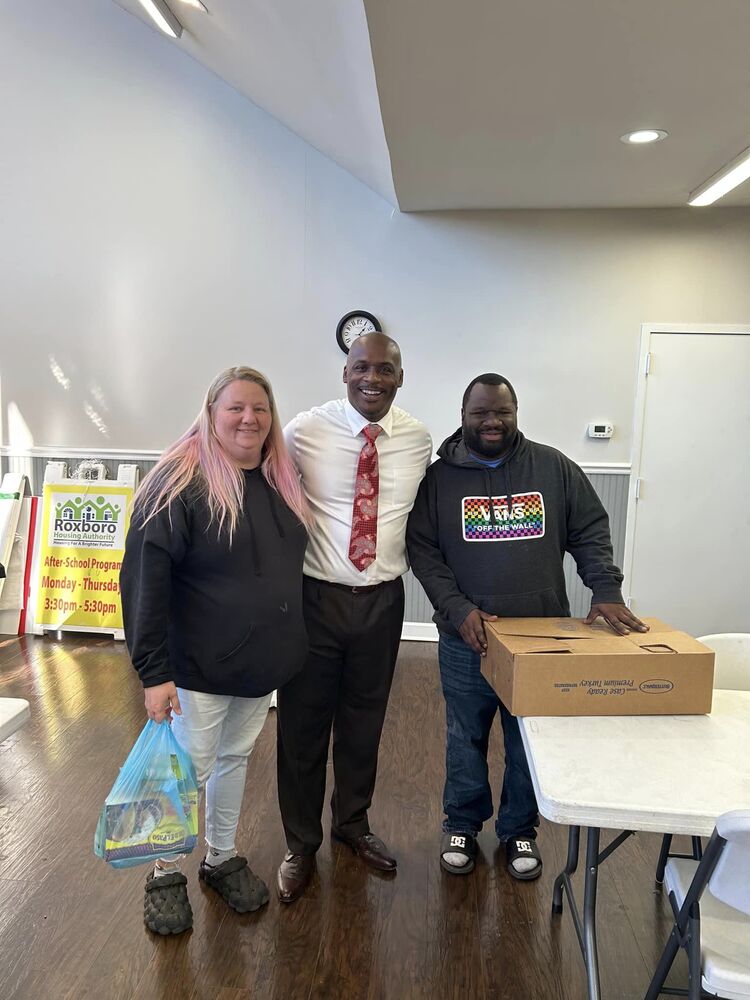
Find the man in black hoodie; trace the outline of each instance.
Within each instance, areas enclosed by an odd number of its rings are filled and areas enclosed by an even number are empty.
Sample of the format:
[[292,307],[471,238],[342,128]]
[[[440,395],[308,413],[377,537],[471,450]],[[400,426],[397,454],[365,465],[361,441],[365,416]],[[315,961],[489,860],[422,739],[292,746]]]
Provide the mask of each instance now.
[[614,562],[607,514],[588,479],[576,464],[553,448],[526,440],[517,427],[517,396],[508,379],[496,374],[481,374],[469,384],[462,400],[462,427],[444,442],[422,482],[408,523],[407,546],[412,569],[436,609],[434,619],[440,632],[439,658],[447,721],[446,775],[441,867],[456,875],[473,871],[477,833],[494,812],[486,759],[489,735],[496,712],[500,711],[504,735],[506,768],[495,830],[500,841],[506,843],[508,871],[516,878],[530,880],[541,874],[542,861],[535,841],[538,809],[518,725],[481,674],[479,657],[486,654],[485,621],[501,617],[568,616],[570,612],[562,568],[565,551],[572,553],[584,584],[594,592],[587,624],[601,616],[619,633],[648,628],[625,607],[621,592],[622,575]]

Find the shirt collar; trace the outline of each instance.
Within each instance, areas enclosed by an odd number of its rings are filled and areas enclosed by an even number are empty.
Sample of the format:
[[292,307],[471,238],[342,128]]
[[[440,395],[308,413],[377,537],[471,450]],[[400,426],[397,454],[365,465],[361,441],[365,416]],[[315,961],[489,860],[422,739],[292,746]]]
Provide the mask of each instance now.
[[347,397],[344,401],[344,412],[352,432],[353,437],[357,437],[362,431],[364,427],[371,423],[377,423],[388,437],[392,437],[393,413],[392,406],[389,410],[379,421],[370,421],[357,411],[352,405]]

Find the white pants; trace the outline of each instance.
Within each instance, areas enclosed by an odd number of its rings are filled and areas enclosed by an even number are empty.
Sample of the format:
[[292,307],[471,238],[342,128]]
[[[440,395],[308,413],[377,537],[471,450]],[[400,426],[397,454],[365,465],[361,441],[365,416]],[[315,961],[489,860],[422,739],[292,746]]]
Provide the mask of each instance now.
[[172,730],[179,744],[192,756],[199,786],[206,789],[206,841],[209,847],[221,851],[233,851],[244,791],[248,759],[267,716],[271,697],[270,693],[258,699],[209,694],[177,688],[183,715],[173,715]]

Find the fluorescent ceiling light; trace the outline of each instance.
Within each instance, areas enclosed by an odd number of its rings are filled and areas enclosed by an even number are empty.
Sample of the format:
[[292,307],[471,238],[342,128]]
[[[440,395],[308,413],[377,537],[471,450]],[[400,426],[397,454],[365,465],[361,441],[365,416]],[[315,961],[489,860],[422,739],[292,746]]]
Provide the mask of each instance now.
[[646,144],[661,141],[669,135],[666,131],[658,129],[643,129],[627,133],[620,137],[622,142],[630,144]]
[[183,29],[182,26],[164,0],[139,0],[142,6],[160,29],[166,34],[174,38],[180,38]]
[[181,2],[187,6],[197,9],[205,13],[208,13],[207,9],[204,3],[201,2],[201,0],[181,0]]
[[745,181],[750,177],[750,148],[748,148],[714,175],[702,185],[691,193],[688,200],[688,205],[699,207],[706,206],[711,204]]

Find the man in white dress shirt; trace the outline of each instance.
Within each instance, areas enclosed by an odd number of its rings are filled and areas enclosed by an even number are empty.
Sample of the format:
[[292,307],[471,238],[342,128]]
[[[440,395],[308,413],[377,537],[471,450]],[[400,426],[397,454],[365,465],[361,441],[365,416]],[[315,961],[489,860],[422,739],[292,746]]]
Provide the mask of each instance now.
[[400,640],[404,606],[403,576],[408,567],[405,546],[406,521],[432,453],[431,439],[424,425],[392,403],[404,377],[398,344],[379,332],[356,339],[349,353],[343,376],[348,396],[297,415],[285,428],[285,437],[315,519],[305,558],[304,603],[310,650],[304,669],[278,692],[278,772],[279,798],[288,851],[278,871],[277,886],[280,901],[290,903],[300,897],[311,879],[315,855],[323,839],[322,819],[329,743],[333,728],[334,788],[332,798],[332,837],[347,844],[362,861],[381,871],[394,872],[397,864],[384,843],[369,830],[368,813],[375,785],[378,749]]

